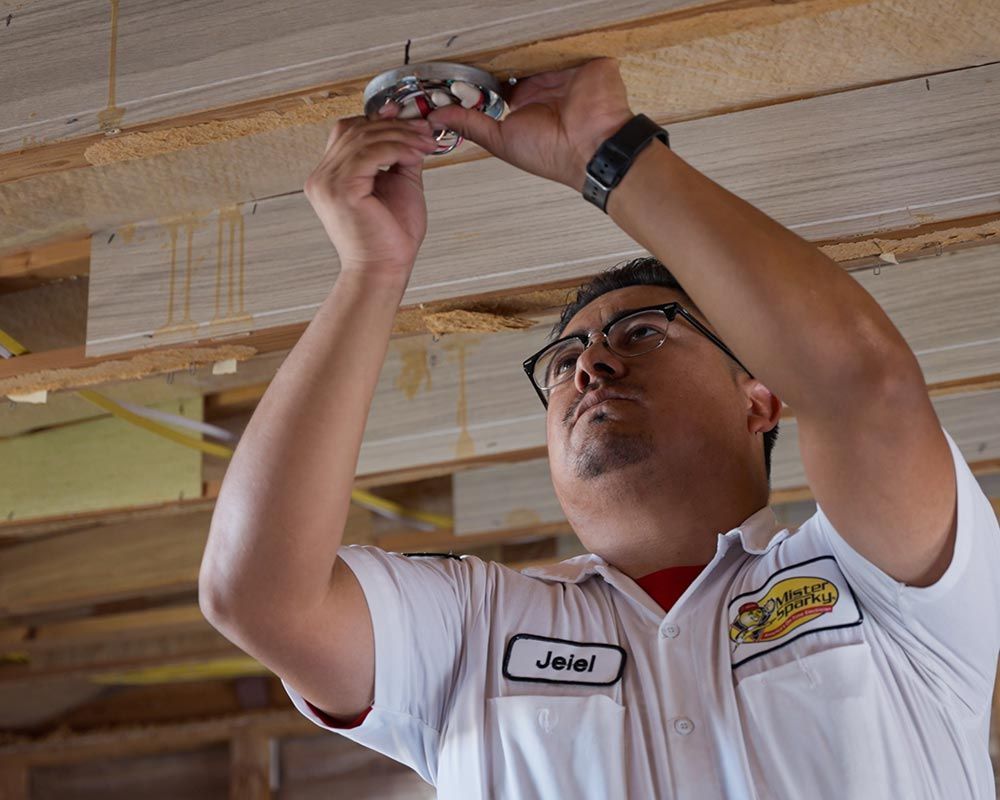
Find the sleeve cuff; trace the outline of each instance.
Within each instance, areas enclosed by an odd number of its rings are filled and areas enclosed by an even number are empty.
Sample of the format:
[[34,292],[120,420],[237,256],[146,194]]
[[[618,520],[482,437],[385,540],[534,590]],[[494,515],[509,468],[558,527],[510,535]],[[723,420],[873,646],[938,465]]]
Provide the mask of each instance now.
[[353,719],[347,722],[340,721],[315,706],[303,697],[303,700],[307,706],[319,720],[329,727],[343,730],[355,728],[361,725],[373,708],[370,706]]

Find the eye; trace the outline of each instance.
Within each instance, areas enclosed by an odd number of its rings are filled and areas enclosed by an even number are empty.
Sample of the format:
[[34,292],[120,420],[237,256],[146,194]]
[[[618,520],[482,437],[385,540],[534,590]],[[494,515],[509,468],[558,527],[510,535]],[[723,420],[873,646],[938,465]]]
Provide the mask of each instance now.
[[646,335],[652,334],[659,335],[659,331],[652,327],[647,325],[639,325],[628,332],[626,339],[629,341],[634,341],[641,338],[645,338],[645,336],[636,336],[636,334],[645,331],[650,333]]
[[553,367],[553,374],[558,375],[564,374],[568,370],[575,369],[576,356],[564,356],[556,361]]

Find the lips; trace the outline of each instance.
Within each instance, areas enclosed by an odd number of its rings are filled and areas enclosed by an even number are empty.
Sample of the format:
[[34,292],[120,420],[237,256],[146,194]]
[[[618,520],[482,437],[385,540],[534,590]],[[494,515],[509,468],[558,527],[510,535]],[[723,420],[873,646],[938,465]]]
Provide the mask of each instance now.
[[585,412],[596,405],[605,401],[614,399],[627,400],[635,399],[622,393],[608,389],[600,389],[584,396],[578,405],[574,419],[574,424],[582,417]]

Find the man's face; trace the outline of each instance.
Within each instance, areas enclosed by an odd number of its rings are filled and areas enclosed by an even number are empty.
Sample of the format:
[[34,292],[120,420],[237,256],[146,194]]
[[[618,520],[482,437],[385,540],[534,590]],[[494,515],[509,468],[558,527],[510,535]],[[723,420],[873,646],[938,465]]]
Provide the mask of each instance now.
[[[598,340],[577,360],[575,375],[551,390],[547,415],[547,439],[553,484],[568,514],[580,491],[613,491],[622,481],[643,484],[675,480],[683,482],[692,458],[704,465],[745,444],[736,437],[745,432],[746,414],[743,397],[725,354],[678,314],[669,326],[666,340],[658,349],[627,359],[611,352]],[[563,335],[599,330],[619,312],[660,303],[679,302],[708,327],[714,330],[681,292],[658,286],[631,286],[603,294],[579,311],[569,322]],[[592,405],[580,414],[581,402],[601,389],[621,396]]]

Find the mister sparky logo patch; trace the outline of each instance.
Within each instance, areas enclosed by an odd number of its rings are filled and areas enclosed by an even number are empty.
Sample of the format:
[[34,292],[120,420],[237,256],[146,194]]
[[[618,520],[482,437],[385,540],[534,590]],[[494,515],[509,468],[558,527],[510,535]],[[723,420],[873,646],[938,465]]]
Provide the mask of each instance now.
[[770,576],[760,589],[736,596],[729,604],[729,636],[734,668],[757,656],[781,646],[808,633],[860,624],[862,616],[852,592],[833,557],[824,556],[784,568]]

